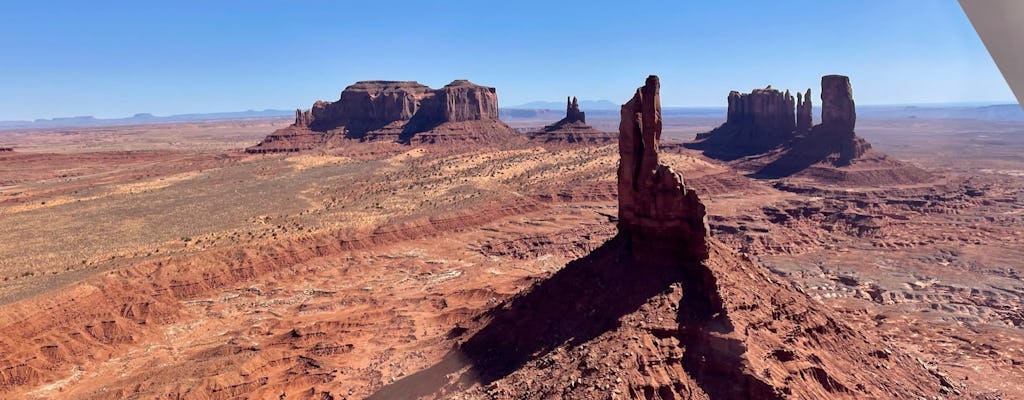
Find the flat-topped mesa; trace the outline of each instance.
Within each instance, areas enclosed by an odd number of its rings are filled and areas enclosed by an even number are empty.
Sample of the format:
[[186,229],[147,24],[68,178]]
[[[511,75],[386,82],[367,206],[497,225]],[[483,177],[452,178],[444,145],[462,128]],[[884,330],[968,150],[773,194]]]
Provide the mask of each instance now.
[[[637,90],[633,98],[622,106],[619,130],[619,147],[620,161],[617,174],[619,210],[618,230],[628,239],[634,258],[647,263],[682,259],[703,260],[708,258],[706,210],[696,193],[684,185],[682,177],[670,167],[659,162],[658,154],[662,125],[660,98],[660,82],[658,76],[652,75],[647,78],[645,85]],[[664,257],[670,253],[674,257]]]
[[728,98],[728,105],[727,124],[744,124],[751,125],[762,131],[773,133],[787,133],[795,130],[794,119],[794,98],[788,91],[784,93],[769,86],[763,89],[754,89],[750,94],[745,94],[734,91],[730,92]]
[[733,159],[765,152],[783,145],[791,139],[796,128],[795,109],[795,100],[789,91],[784,92],[774,89],[770,85],[762,89],[754,89],[750,93],[730,92],[727,98],[728,106],[727,121],[710,132],[697,134],[697,143],[692,143],[687,146],[711,152],[714,158]]
[[296,111],[295,124],[270,135],[259,144],[245,150],[250,153],[258,153],[305,150],[336,143],[341,139],[353,139],[365,141],[429,142],[503,140],[514,137],[513,130],[498,119],[498,102],[495,88],[473,84],[467,80],[457,80],[439,89],[433,89],[414,81],[360,81],[345,88],[336,102],[316,101],[309,111]]
[[336,102],[317,101],[312,108],[313,119],[309,125],[311,129],[324,132],[343,127],[352,136],[360,137],[369,131],[381,128],[395,122],[409,121],[419,110],[422,102],[435,94],[431,88],[414,81],[360,81],[345,88]]
[[811,89],[807,88],[806,95],[801,95],[801,93],[797,92],[796,126],[797,133],[806,132],[812,128],[813,124],[812,108],[811,93]]

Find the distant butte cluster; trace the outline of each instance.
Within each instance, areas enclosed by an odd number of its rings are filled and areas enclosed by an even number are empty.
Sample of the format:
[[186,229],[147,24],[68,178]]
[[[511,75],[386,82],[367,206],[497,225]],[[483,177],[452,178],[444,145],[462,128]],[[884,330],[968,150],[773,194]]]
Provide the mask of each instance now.
[[587,124],[585,112],[581,111],[576,97],[567,97],[566,117],[537,131],[527,133],[529,140],[546,143],[569,144],[601,144],[614,142],[618,138],[615,134],[598,130]]
[[344,89],[336,102],[316,101],[310,110],[296,110],[295,122],[289,127],[276,131],[255,146],[245,149],[250,153],[292,152],[327,146],[340,145],[343,140],[376,141],[407,143],[425,143],[500,140],[514,137],[513,130],[498,119],[498,101],[495,88],[473,84],[467,80],[456,80],[442,88],[433,89],[414,81],[360,81]]
[[811,90],[807,89],[806,94],[797,93],[796,99],[788,91],[782,92],[769,86],[763,89],[755,89],[749,93],[730,92],[728,96],[728,109],[726,122],[710,132],[698,134],[692,147],[705,150],[705,154],[714,158],[729,160],[751,155],[765,153],[781,147],[790,146],[810,135],[821,134],[831,135],[826,144],[831,148],[822,150],[841,154],[836,160],[837,165],[847,164],[853,159],[862,155],[870,146],[854,134],[856,115],[851,85],[848,77],[840,75],[826,75],[821,78],[822,124],[813,126]]
[[856,114],[852,88],[849,77],[840,75],[826,75],[821,78],[822,123],[813,126],[813,108],[810,89],[794,98],[789,91],[782,92],[770,86],[747,93],[729,92],[727,122],[709,132],[697,134],[695,141],[685,146],[702,150],[706,156],[727,161],[734,161],[755,170],[754,176],[766,178],[779,178],[805,172],[833,181],[847,181],[875,179],[891,183],[914,183],[930,180],[929,174],[917,168],[872,151],[870,144],[855,134]]

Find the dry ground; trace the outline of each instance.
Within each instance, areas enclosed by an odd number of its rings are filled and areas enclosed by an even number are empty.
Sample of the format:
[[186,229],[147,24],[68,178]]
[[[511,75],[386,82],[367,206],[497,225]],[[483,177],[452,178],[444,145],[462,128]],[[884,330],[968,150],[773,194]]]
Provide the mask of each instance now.
[[[0,352],[0,398],[148,398],[168,395],[201,398],[334,395],[359,399],[400,378],[435,364],[487,310],[601,245],[614,234],[616,146],[557,148],[523,145],[482,148],[356,144],[327,152],[252,156],[233,150],[253,143],[280,122],[218,123],[0,134],[18,153],[0,156]],[[1024,397],[1020,376],[1024,375],[1024,264],[1024,158],[1024,125],[953,121],[864,121],[857,130],[877,148],[942,174],[934,185],[893,188],[808,188],[785,182],[752,180],[687,150],[672,146],[664,156],[706,200],[715,237],[755,259],[864,330],[878,331],[889,346],[904,348],[962,385],[992,398]],[[669,121],[665,136],[686,137],[709,121]]]

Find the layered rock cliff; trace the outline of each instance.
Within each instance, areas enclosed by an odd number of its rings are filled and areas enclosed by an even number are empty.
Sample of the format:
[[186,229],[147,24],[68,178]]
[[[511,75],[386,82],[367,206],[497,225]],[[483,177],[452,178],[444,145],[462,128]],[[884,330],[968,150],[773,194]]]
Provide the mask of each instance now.
[[439,89],[433,89],[414,81],[361,81],[347,87],[336,102],[316,101],[308,111],[297,110],[294,124],[271,134],[260,143],[246,150],[251,153],[258,153],[305,150],[338,142],[344,139],[364,141],[394,141],[402,143],[422,142],[483,141],[507,139],[513,136],[512,130],[498,119],[498,102],[495,88],[473,84],[467,80],[457,80]]

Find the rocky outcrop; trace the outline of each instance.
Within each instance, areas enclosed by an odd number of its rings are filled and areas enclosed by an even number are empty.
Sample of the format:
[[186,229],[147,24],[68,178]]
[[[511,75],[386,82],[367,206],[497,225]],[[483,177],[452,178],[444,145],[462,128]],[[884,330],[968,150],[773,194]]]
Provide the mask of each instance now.
[[574,95],[571,100],[567,98],[567,107],[566,116],[564,121],[569,122],[586,122],[585,113],[580,110],[577,98]]
[[361,81],[347,87],[336,102],[317,101],[308,111],[297,110],[294,124],[270,135],[260,143],[245,150],[250,153],[257,153],[304,150],[338,143],[342,140],[416,142],[484,141],[513,138],[513,130],[498,119],[498,102],[495,88],[473,84],[467,80],[456,80],[440,89],[433,89],[414,81]]
[[547,126],[540,130],[526,133],[529,140],[552,144],[604,144],[613,142],[618,138],[615,134],[598,130],[585,123],[585,113],[581,111],[576,97],[568,97],[567,101],[566,116],[557,122]]
[[301,109],[296,109],[296,113],[295,120],[292,126],[301,127],[308,127],[313,119],[311,110],[302,111]]
[[[705,207],[694,191],[686,187],[680,174],[658,160],[659,143],[662,131],[659,77],[652,75],[647,78],[645,85],[637,90],[633,98],[622,106],[619,133],[619,145],[620,163],[617,171],[619,212],[618,226],[621,234],[626,237],[635,256],[642,258],[647,255],[678,253],[687,258],[700,260],[707,258],[708,251],[706,242],[707,228]],[[646,262],[657,262],[653,259]]]
[[810,130],[813,125],[811,93],[811,89],[807,89],[806,94],[802,96],[798,91],[797,96],[796,125],[797,134]]
[[12,152],[14,151],[13,148],[9,147],[0,147],[0,153],[8,152]]

